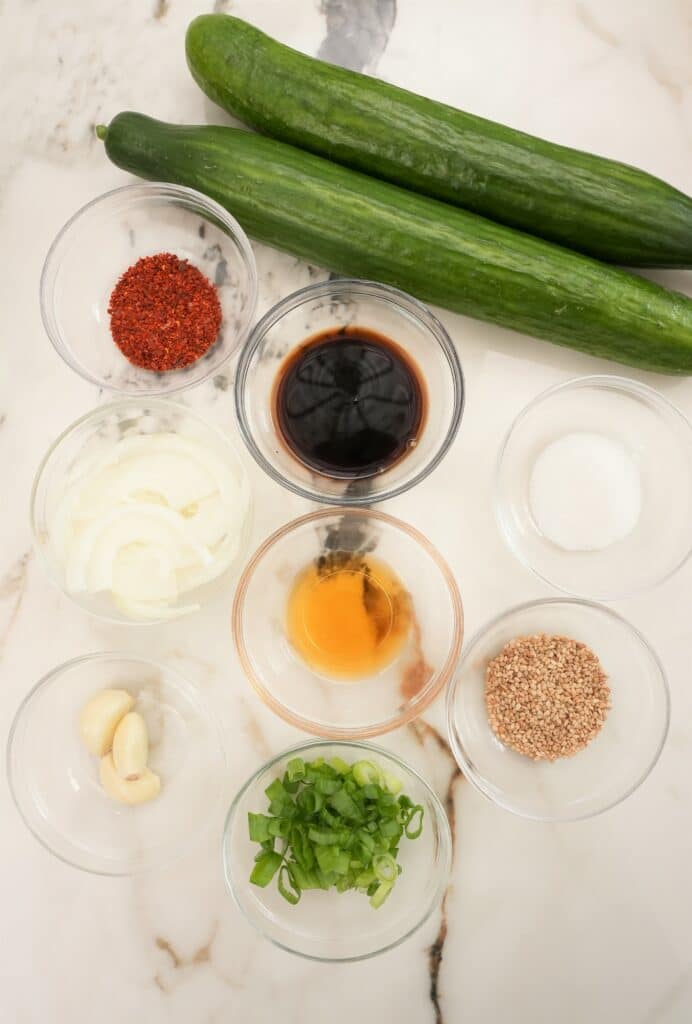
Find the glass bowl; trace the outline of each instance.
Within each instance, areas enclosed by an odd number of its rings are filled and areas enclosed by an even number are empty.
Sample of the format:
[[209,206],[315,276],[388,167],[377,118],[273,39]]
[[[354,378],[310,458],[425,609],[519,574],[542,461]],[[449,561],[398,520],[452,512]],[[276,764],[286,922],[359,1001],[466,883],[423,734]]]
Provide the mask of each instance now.
[[[35,545],[52,582],[81,608],[107,621],[140,624],[153,624],[195,611],[214,597],[225,587],[239,560],[245,556],[251,523],[250,487],[246,471],[235,449],[222,433],[181,405],[161,399],[140,400],[127,398],[98,407],[76,421],[61,434],[46,453],[35,475],[30,504],[30,516]],[[171,432],[202,444],[229,468],[237,483],[239,501],[245,510],[235,553],[227,552],[229,563],[219,576],[181,594],[165,615],[155,615],[145,618],[128,614],[116,604],[109,591],[73,593],[68,586],[66,570],[59,557],[51,538],[56,512],[67,489],[83,476],[85,469],[99,464],[120,440],[160,432]]]
[[[52,344],[67,364],[81,376],[103,388],[139,396],[170,393],[198,384],[217,372],[247,336],[255,313],[257,286],[255,259],[247,237],[237,221],[221,205],[192,189],[167,183],[142,183],[125,186],[99,196],[79,210],[61,229],[47,254],[40,282],[40,303],[44,325]],[[223,318],[219,338],[202,357],[185,368],[159,373],[130,364],[111,337],[108,310],[110,295],[119,277],[140,258],[166,252],[187,260],[216,285]]]
[[[510,549],[534,574],[552,586],[567,593],[600,600],[614,600],[651,587],[669,577],[685,562],[692,550],[692,427],[679,410],[654,389],[630,379],[605,375],[575,379],[549,389],[532,401],[514,421],[500,450],[496,475],[495,508],[498,525]],[[597,433],[622,446],[640,473],[641,507],[638,523],[626,537],[600,550],[565,551],[542,534],[531,511],[530,486],[535,459],[552,443],[573,432]]]
[[[122,653],[99,653],[76,658],[53,669],[32,689],[17,711],[8,739],[7,766],[10,789],[22,819],[38,841],[58,858],[79,869],[102,875],[129,875],[164,864],[184,852],[204,834],[221,799],[225,768],[225,756],[215,717],[191,685],[171,669]],[[149,803],[131,807],[113,802],[100,787],[98,759],[85,749],[78,734],[78,716],[85,702],[103,688],[125,688],[138,700],[135,707],[147,724],[150,744],[149,765],[161,778],[161,794]]]
[[[448,733],[453,752],[464,775],[484,794],[501,807],[523,817],[548,822],[568,821],[590,817],[613,807],[632,793],[651,772],[662,750],[668,730],[670,711],[669,693],[663,667],[646,640],[629,623],[609,609],[583,600],[562,599],[534,601],[511,609],[488,623],[467,645],[447,694]],[[487,717],[484,697],[486,666],[512,638],[537,634],[563,635],[585,643],[596,654],[609,678],[612,705],[600,734],[576,755],[551,762],[532,760],[505,746],[492,731]]]
[[[254,458],[270,477],[297,494],[326,504],[353,505],[380,501],[405,492],[427,476],[441,461],[456,436],[463,410],[464,386],[462,370],[455,348],[444,327],[423,304],[395,288],[367,281],[348,279],[336,279],[304,287],[274,306],[255,327],[240,356],[235,383],[235,399],[242,436]],[[366,327],[400,344],[418,369],[427,395],[427,413],[415,444],[401,459],[379,474],[358,478],[334,479],[304,465],[286,447],[276,426],[273,405],[275,383],[282,363],[307,340],[333,327]]]
[[[284,720],[309,733],[339,739],[367,738],[390,731],[414,719],[432,702],[449,678],[459,655],[463,632],[463,615],[460,595],[452,573],[436,549],[418,531],[391,516],[371,510],[342,508],[320,510],[292,521],[269,537],[251,558],[244,571],[236,591],[232,617],[234,639],[244,671],[261,699]],[[287,603],[297,577],[308,567],[334,552],[339,557],[372,556],[395,571],[411,600],[411,621],[403,647],[395,658],[378,671],[352,682],[338,681],[311,668],[296,651],[287,636],[286,617]]]
[[[222,851],[224,872],[231,895],[251,925],[278,947],[310,959],[326,961],[350,961],[369,958],[400,944],[423,924],[439,904],[448,883],[452,857],[452,839],[449,822],[441,802],[421,776],[398,757],[372,744],[312,741],[291,748],[263,765],[240,789],[229,810],[224,831]],[[367,758],[402,780],[402,792],[424,807],[422,835],[414,840],[402,840],[398,858],[403,870],[387,900],[375,911],[362,893],[350,891],[339,895],[335,890],[302,892],[298,905],[289,905],[277,890],[275,880],[264,889],[250,884],[249,878],[258,847],[248,837],[248,812],[266,813],[268,801],[264,791],[275,777],[282,775],[289,759],[297,756],[309,761],[321,756],[327,759],[336,756],[350,763]]]

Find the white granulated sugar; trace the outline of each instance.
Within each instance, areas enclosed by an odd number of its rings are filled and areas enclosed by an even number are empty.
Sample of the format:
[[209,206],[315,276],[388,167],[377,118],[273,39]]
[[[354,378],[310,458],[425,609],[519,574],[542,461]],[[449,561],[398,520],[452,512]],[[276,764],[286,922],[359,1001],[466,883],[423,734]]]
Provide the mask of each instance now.
[[601,550],[626,537],[637,524],[641,509],[641,481],[637,466],[626,448],[619,442],[600,434],[589,432],[576,432],[565,435],[548,445],[541,453],[533,466],[529,486],[529,500],[532,514],[539,531],[557,546],[570,551],[590,551]]

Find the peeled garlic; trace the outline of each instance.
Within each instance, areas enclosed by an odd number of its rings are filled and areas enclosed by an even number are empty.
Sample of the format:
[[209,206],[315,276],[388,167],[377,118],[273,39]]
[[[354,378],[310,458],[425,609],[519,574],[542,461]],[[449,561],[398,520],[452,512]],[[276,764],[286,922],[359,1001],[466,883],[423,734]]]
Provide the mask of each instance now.
[[116,771],[122,779],[130,781],[137,779],[144,774],[147,767],[148,751],[148,736],[145,721],[137,711],[131,711],[122,718],[117,727],[113,738],[112,749],[112,755]]
[[107,795],[118,802],[132,806],[147,802],[155,798],[160,793],[160,777],[146,767],[138,779],[128,780],[121,778],[116,769],[112,754],[108,754],[100,760],[100,781]]
[[80,714],[79,723],[80,737],[91,754],[102,758],[111,748],[116,729],[120,721],[131,709],[136,701],[126,690],[104,689],[98,693],[85,704]]

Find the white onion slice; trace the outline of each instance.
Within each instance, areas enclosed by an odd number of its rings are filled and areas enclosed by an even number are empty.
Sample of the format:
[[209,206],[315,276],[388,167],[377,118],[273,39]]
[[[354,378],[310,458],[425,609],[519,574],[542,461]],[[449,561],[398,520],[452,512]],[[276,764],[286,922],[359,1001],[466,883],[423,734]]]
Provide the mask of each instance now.
[[142,619],[169,618],[193,610],[197,605],[173,606],[187,592],[225,573],[237,554],[249,505],[249,495],[245,478],[197,440],[168,433],[122,437],[104,454],[92,454],[73,466],[67,486],[53,510],[49,525],[53,554],[64,567],[67,589],[74,593],[110,593],[117,607],[130,617]]

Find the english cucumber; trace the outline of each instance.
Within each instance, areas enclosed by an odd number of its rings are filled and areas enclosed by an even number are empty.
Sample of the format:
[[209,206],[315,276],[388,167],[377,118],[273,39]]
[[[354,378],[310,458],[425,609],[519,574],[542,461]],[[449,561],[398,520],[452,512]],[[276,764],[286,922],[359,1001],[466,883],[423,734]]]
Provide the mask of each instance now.
[[127,111],[97,130],[113,163],[144,178],[176,182],[200,190],[225,206],[254,238],[341,273],[391,283],[431,303],[600,356],[645,369],[678,374],[692,374],[692,300],[643,279],[440,202],[374,179],[263,136],[227,127],[170,125]]
[[692,199],[654,176],[625,164],[555,144],[439,103],[376,79],[311,58],[280,43],[237,17],[215,14],[198,16],[189,27],[186,39],[187,60],[194,78],[208,96],[235,116],[265,134],[407,188],[450,202],[489,218],[606,261],[631,266],[692,266]]

